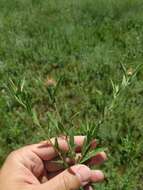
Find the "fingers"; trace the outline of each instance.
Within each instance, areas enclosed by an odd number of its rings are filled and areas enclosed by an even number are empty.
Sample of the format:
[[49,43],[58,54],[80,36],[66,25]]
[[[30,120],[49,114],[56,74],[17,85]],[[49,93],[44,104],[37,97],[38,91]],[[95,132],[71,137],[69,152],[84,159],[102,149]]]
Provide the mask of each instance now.
[[93,190],[93,188],[91,184],[92,183],[99,182],[103,181],[104,177],[103,173],[99,170],[92,170],[94,171],[90,171],[92,172],[91,177],[91,183],[87,184],[84,188],[84,190]]
[[92,183],[99,182],[103,181],[105,177],[104,176],[103,172],[102,172],[99,170],[91,170],[91,176],[90,180]]
[[[105,178],[103,172],[99,170],[91,170],[91,174],[90,181],[91,183],[102,182],[104,179]],[[62,170],[58,170],[60,171],[53,172],[48,174],[48,179],[50,179],[56,176],[62,172],[64,171]]]
[[98,170],[90,170],[87,166],[83,165],[75,165],[61,173],[47,182],[38,186],[37,185],[37,190],[46,190],[50,188],[52,190],[77,190],[81,187],[86,187],[87,190],[91,190],[90,183],[94,182],[98,182],[103,180],[104,178],[104,176],[102,172]]
[[[42,160],[49,161],[58,156],[57,152],[53,146],[50,144],[55,144],[55,138],[53,138],[49,141],[44,141],[38,144],[29,146],[31,149],[31,146],[33,150],[32,151],[38,155]],[[75,164],[75,160],[81,155],[80,153],[85,139],[85,136],[75,136],[74,139],[76,146],[76,152],[79,153],[76,159],[74,160],[71,160],[67,159],[68,161],[66,162],[70,165],[74,165]],[[106,152],[102,152],[92,158],[87,162],[86,162],[89,166],[98,164],[102,164],[106,159],[107,161],[107,157],[105,153]],[[58,140],[59,147],[61,151],[68,152],[69,149],[67,139],[66,137],[60,137],[56,140]],[[47,161],[46,167],[47,165],[47,170],[53,172],[51,171],[56,171],[60,169],[61,169],[62,166],[60,164],[56,164],[48,162]],[[96,148],[97,144],[97,141],[95,140],[94,139],[91,143],[91,147],[92,149]]]
[[[105,152],[102,152],[98,154],[94,157],[89,160],[86,164],[89,166],[95,165],[99,165],[103,163],[103,162],[107,160],[107,156]],[[45,166],[48,172],[55,172],[60,170],[64,168],[63,165],[63,164],[58,163],[52,160],[53,161],[45,161]],[[75,164],[71,162],[73,161],[69,162],[71,161],[67,159],[67,163],[70,165],[72,165]],[[81,154],[78,153],[77,156],[78,154],[77,158],[79,155],[81,156]]]
[[[45,166],[48,172],[54,172],[59,170],[64,169],[64,165],[63,164],[58,162],[59,160],[58,156],[57,158],[53,159],[55,160],[45,161]],[[80,156],[81,158],[81,153],[77,153],[74,159],[70,158],[67,157],[65,160],[65,161],[68,165],[69,167],[73,165],[75,165],[75,163],[79,158]]]
[[57,163],[53,161],[48,161],[46,162],[45,163],[45,167],[48,172],[55,172],[60,170],[64,168],[63,165],[64,164]]
[[46,183],[39,186],[37,189],[42,190],[46,190],[50,188],[52,190],[78,190],[81,186],[85,186],[86,185],[90,182],[91,175],[91,171],[87,166],[83,165],[75,165],[77,166],[72,166],[71,168],[66,170],[50,180]]
[[[52,138],[50,142],[49,141],[45,141],[43,142],[32,146],[32,151],[36,154],[43,160],[50,160],[57,156],[57,152],[53,146],[51,145],[55,143],[55,138]],[[58,138],[58,143],[59,147],[61,150],[62,151],[67,152],[69,149],[67,140],[64,138]],[[84,142],[85,137],[83,136],[75,136],[74,140],[75,140],[76,147],[76,151],[79,151],[81,148]],[[30,147],[31,149],[31,146]]]
[[91,158],[88,162],[88,164],[89,166],[94,165],[99,165],[106,161],[107,160],[107,156],[105,152],[101,152],[99,153],[95,156]]

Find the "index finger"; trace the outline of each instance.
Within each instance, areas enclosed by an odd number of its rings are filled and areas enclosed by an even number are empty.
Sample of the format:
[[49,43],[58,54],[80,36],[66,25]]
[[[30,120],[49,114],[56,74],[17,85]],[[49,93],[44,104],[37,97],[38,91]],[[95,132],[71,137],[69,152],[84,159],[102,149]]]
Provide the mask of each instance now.
[[[32,151],[36,154],[43,160],[50,160],[54,158],[58,155],[56,149],[55,151],[55,147],[53,146],[55,142],[55,138],[53,138],[49,141],[44,141],[38,144],[32,146]],[[64,152],[68,152],[69,150],[68,142],[66,141],[69,141],[65,138],[59,137],[58,139],[57,137],[59,148],[60,150]],[[76,151],[82,150],[81,149],[82,147],[84,142],[85,136],[75,136],[74,139],[76,147]]]

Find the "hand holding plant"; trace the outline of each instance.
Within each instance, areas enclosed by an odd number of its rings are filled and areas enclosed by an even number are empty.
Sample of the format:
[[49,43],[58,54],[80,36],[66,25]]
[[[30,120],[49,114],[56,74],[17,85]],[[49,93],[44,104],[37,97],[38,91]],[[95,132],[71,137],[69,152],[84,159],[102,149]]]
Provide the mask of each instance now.
[[[79,164],[72,166],[65,170],[62,164],[54,162],[57,158],[58,154],[53,145],[57,141],[61,152],[66,153],[70,150],[66,139],[62,137],[58,138],[54,138],[40,143],[27,146],[11,153],[4,164],[1,170],[0,175],[0,188],[7,190],[13,190],[13,189],[17,190],[21,189],[22,190],[49,190],[47,189],[54,190],[77,190],[81,187],[84,187],[86,189],[91,189],[91,183],[99,182],[103,180],[104,176],[102,172],[98,170],[92,170],[87,166]],[[74,138],[75,150],[75,154],[80,153],[84,142],[85,136],[76,136]],[[100,164],[106,159],[106,153],[100,153],[99,155],[91,158],[87,165],[91,165]],[[94,145],[90,147],[95,148],[95,142]],[[70,162],[70,160],[67,158],[67,162]],[[11,175],[8,175],[10,171]]]
[[[27,112],[32,119],[34,125],[35,125],[40,129],[40,133],[42,133],[47,136],[47,141],[41,146],[50,146],[52,151],[56,154],[56,159],[46,162],[46,166],[48,169],[53,171],[53,168],[55,168],[61,172],[61,170],[65,170],[72,167],[71,166],[84,164],[89,167],[97,163],[98,164],[106,160],[106,156],[105,152],[106,148],[96,148],[96,141],[94,140],[97,134],[97,128],[102,125],[115,108],[119,98],[122,93],[132,82],[135,78],[137,73],[139,70],[140,66],[136,68],[132,75],[128,75],[126,68],[122,64],[121,66],[123,73],[122,80],[120,84],[116,84],[111,80],[112,87],[113,91],[111,100],[106,104],[104,108],[104,112],[101,117],[97,121],[97,123],[93,123],[88,121],[82,126],[80,126],[83,135],[87,135],[83,137],[76,137],[74,136],[80,133],[75,132],[75,127],[69,117],[68,127],[65,126],[62,118],[58,109],[58,103],[56,97],[57,92],[61,81],[61,78],[57,84],[57,85],[47,87],[47,91],[49,99],[50,104],[55,113],[56,117],[50,112],[47,113],[48,121],[48,127],[49,133],[45,132],[45,127],[43,127],[42,123],[39,119],[38,114],[32,103],[30,102],[28,93],[24,90],[25,80],[18,84],[18,87],[11,79],[9,85],[8,90],[14,100],[22,106]],[[63,136],[59,138],[50,139],[51,135],[49,131],[54,130],[58,137],[59,135]],[[89,186],[86,188],[89,189]],[[103,180],[103,175],[102,178]],[[101,94],[102,97],[102,93]]]

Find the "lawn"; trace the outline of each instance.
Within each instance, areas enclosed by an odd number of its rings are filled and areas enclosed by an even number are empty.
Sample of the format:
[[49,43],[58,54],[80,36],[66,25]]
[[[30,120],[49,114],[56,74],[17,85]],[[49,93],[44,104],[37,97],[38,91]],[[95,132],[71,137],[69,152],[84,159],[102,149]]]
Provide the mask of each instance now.
[[[73,125],[75,135],[84,134],[84,128],[87,125],[95,125],[97,138],[100,146],[106,147],[109,160],[102,166],[98,167],[105,172],[106,176],[105,182],[95,185],[96,190],[143,190],[143,70],[141,65],[143,62],[143,0],[40,0],[0,0],[0,162],[1,164],[9,152],[19,147],[45,139],[49,136],[55,136],[57,132],[49,117],[55,122],[61,120],[65,128],[68,129]],[[123,88],[121,88],[125,81],[125,77],[132,79],[130,83]],[[28,110],[29,108],[34,110],[34,122]],[[38,127],[37,122],[40,122],[42,127]],[[14,98],[13,90],[16,95]],[[25,105],[30,106],[25,108]]]

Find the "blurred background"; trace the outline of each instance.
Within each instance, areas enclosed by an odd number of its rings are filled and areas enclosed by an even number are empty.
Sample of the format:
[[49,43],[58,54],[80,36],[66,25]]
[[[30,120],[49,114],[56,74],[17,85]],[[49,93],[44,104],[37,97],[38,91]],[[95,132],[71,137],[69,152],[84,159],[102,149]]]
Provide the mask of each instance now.
[[[60,114],[63,124],[68,128],[72,124],[75,128],[75,134],[83,134],[83,129],[87,122],[91,122],[96,125],[103,117],[105,122],[97,128],[97,138],[101,144],[107,147],[109,160],[101,167],[106,174],[107,179],[101,184],[95,185],[96,190],[143,190],[143,71],[141,65],[143,61],[143,0],[40,0],[0,0],[0,163],[2,164],[8,153],[15,149],[24,145],[36,142],[47,138],[47,134],[54,136],[56,132],[48,118],[50,113],[56,122]],[[133,78],[132,82],[118,95],[118,87],[122,86],[124,76]],[[114,99],[116,99],[114,108],[108,113],[107,109]],[[34,123],[31,117],[29,109],[35,110],[33,112]],[[39,120],[43,128],[38,127]]]

